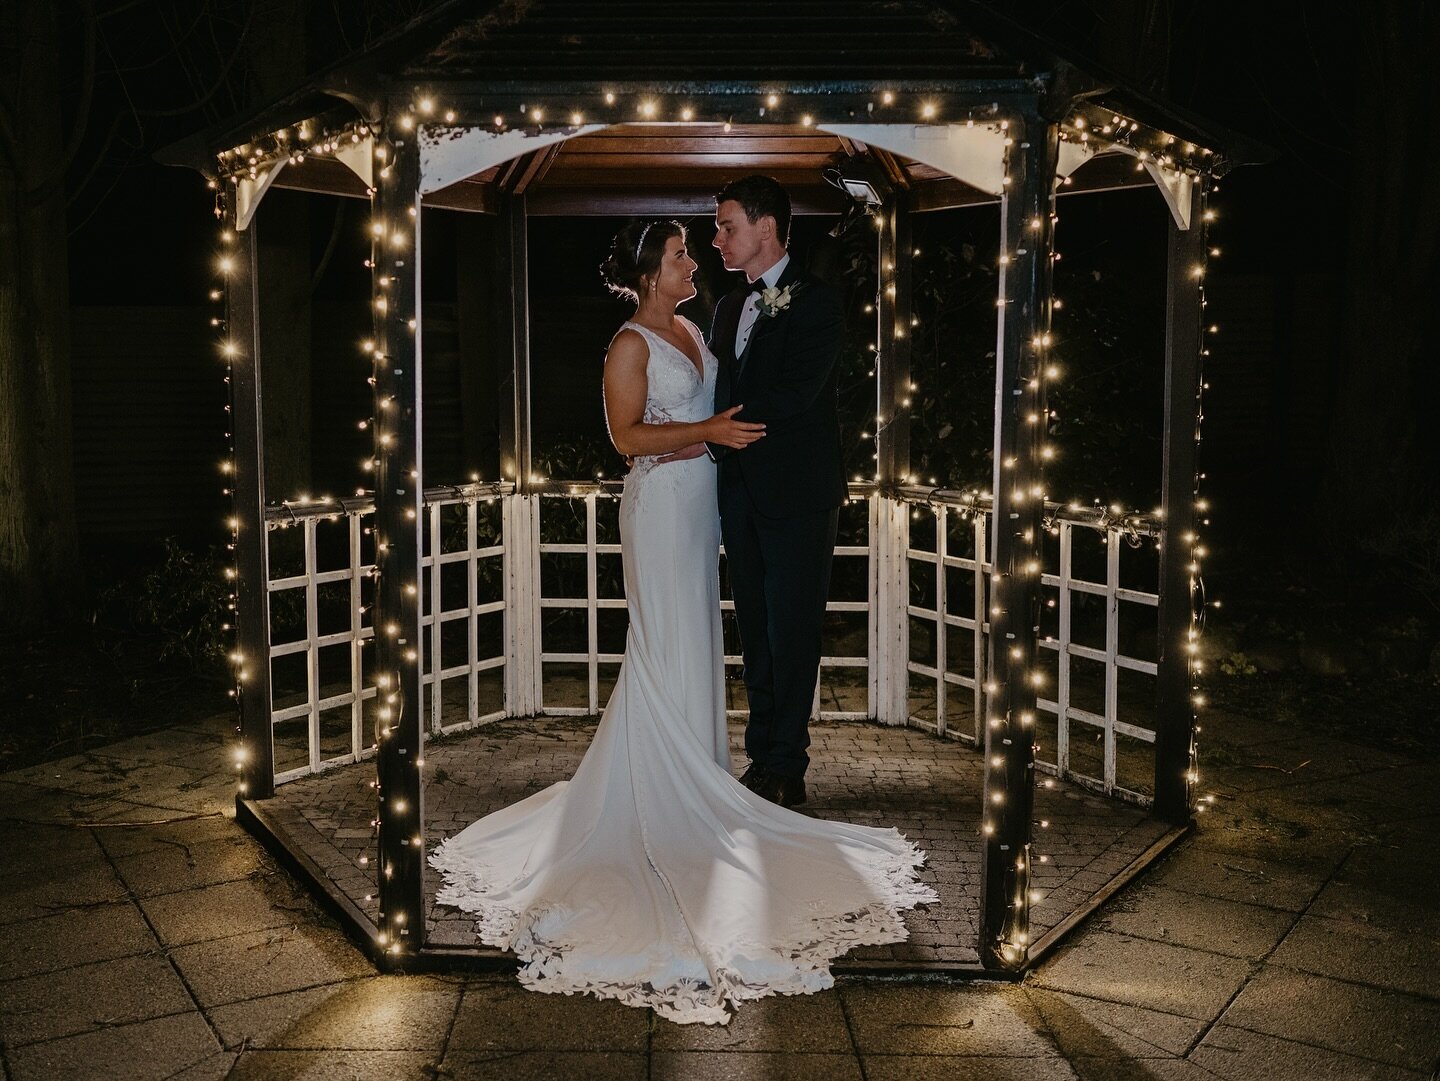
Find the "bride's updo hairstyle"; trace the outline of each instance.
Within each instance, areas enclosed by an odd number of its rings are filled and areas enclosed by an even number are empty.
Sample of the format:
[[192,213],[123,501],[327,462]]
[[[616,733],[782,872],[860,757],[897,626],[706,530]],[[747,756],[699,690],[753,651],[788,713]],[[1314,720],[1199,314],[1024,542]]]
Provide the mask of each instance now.
[[668,239],[677,236],[684,239],[686,230],[676,221],[640,221],[628,223],[615,237],[608,255],[600,267],[601,275],[612,292],[638,303],[643,279],[659,270]]

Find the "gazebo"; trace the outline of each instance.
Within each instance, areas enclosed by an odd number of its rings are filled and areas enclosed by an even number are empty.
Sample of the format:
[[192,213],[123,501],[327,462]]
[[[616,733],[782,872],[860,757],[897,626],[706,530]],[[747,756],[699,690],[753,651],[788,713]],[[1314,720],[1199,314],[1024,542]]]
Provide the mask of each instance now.
[[[849,711],[884,726],[909,724],[912,678],[935,681],[934,733],[969,742],[984,760],[977,956],[986,970],[1020,972],[1047,946],[1030,936],[1038,724],[1053,725],[1054,760],[1038,763],[1045,772],[1142,805],[1167,829],[1146,860],[1183,835],[1196,809],[1194,658],[1197,634],[1198,424],[1204,355],[1207,194],[1215,177],[1264,153],[1245,141],[1136,90],[981,4],[958,0],[660,6],[556,0],[506,3],[451,0],[260,111],[171,147],[165,160],[201,169],[218,193],[223,341],[231,393],[235,646],[240,819],[274,842],[265,806],[282,782],[374,756],[375,917],[343,897],[335,908],[380,964],[416,967],[439,955],[426,945],[424,821],[426,736],[544,712],[540,626],[542,549],[585,557],[589,651],[585,713],[598,708],[596,616],[624,602],[596,595],[597,508],[615,488],[588,478],[539,477],[532,462],[526,223],[539,216],[708,214],[725,179],[766,171],[789,188],[799,214],[869,214],[876,226],[874,474],[857,477],[850,494],[867,512],[866,542],[838,553],[867,561],[868,599],[833,602],[868,619],[866,655],[826,660],[866,671],[865,708]],[[1056,196],[1138,185],[1155,188],[1169,209],[1162,497],[1155,514],[1060,505],[1046,496]],[[257,209],[270,188],[289,188],[371,201],[374,332],[364,343],[373,389],[373,457],[356,498],[300,503],[264,488]],[[979,204],[997,205],[1001,222],[995,347],[993,475],[986,491],[918,484],[910,465],[911,225],[916,214]],[[499,479],[480,482],[427,475],[420,431],[425,347],[420,219],[426,207],[494,216],[504,299]],[[1127,657],[1118,644],[1118,612],[1125,603],[1157,608],[1154,659]],[[585,538],[546,548],[539,533],[544,499],[579,501],[587,510]],[[1124,539],[1155,538],[1160,570],[1152,591],[1124,587],[1118,568]],[[1120,719],[1115,703],[1122,670],[1155,676],[1148,725]],[[301,703],[279,706],[271,690],[271,663],[284,654],[304,656],[310,689]],[[270,597],[285,589],[305,596],[306,634],[294,643],[273,641]],[[1103,647],[1071,640],[1071,597],[1099,595],[1107,610]],[[1084,710],[1068,697],[1074,657],[1104,666],[1104,710]],[[304,528],[304,568],[274,576],[267,537],[290,523]],[[1092,530],[1107,546],[1105,581],[1087,581],[1072,566],[1070,536]],[[350,560],[339,569],[319,569],[315,532],[324,521],[345,523]],[[349,588],[351,625],[322,633],[315,614],[319,588]],[[1085,725],[1104,746],[1093,776],[1071,767],[1070,726]],[[304,725],[307,753],[300,765],[276,768],[277,725]],[[1131,784],[1117,774],[1117,740],[1153,756],[1147,785]],[[325,647],[349,652],[349,685],[322,689],[316,657]],[[466,603],[447,610],[440,582],[449,563],[465,568]],[[934,662],[913,659],[908,630],[916,618],[933,628]],[[487,559],[500,564],[501,595],[480,599],[475,568]],[[487,673],[502,674],[501,708],[482,710],[476,688]],[[441,718],[446,682],[469,688],[459,720]],[[933,544],[917,549],[909,531],[914,513],[934,516]],[[323,716],[344,717],[343,747],[321,750]],[[442,647],[442,630],[463,627],[468,646],[455,664]],[[478,625],[491,616],[504,627],[492,655],[484,657]],[[448,507],[465,539],[452,551],[442,539],[439,513]],[[297,868],[325,889],[323,869],[291,850]],[[969,724],[952,723],[954,688],[968,698]],[[1047,589],[1052,591],[1057,633],[1041,633]],[[972,646],[962,667],[946,636],[964,633]],[[932,576],[921,605],[911,597],[916,574]],[[476,523],[497,514],[494,538]]]

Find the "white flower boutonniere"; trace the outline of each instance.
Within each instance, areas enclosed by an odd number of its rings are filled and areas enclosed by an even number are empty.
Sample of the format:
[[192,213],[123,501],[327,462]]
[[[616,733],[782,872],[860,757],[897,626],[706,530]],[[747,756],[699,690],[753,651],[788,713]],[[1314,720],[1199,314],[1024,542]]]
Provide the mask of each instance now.
[[793,283],[782,288],[772,286],[764,288],[759,295],[758,318],[773,318],[788,308],[791,302],[793,295],[803,287],[803,283]]

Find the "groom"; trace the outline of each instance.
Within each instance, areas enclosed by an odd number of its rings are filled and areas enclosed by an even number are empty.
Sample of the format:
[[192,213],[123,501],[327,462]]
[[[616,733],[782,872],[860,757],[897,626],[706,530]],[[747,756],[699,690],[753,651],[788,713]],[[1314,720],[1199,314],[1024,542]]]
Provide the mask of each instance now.
[[749,714],[744,743],[750,763],[740,782],[766,798],[787,807],[805,803],[808,727],[821,654],[821,636],[840,506],[846,501],[837,409],[837,365],[843,330],[842,304],[834,288],[799,270],[786,251],[792,210],[787,193],[774,179],[756,175],[734,181],[717,194],[715,241],[727,269],[743,271],[748,283],[720,299],[715,312],[708,346],[719,360],[715,412],[743,404],[739,419],[766,424],[766,436],[740,451],[709,445],[717,464],[722,533],[742,648]]

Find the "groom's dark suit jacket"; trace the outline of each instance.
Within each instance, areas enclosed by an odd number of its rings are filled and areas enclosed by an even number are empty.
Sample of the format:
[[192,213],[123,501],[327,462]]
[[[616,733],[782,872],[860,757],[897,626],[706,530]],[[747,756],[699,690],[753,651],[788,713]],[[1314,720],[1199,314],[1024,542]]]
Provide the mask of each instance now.
[[716,412],[743,403],[738,420],[766,423],[766,436],[739,451],[711,444],[711,453],[718,460],[721,485],[742,480],[757,510],[768,517],[788,517],[836,508],[846,501],[837,407],[837,370],[844,326],[843,307],[835,288],[798,270],[793,256],[776,284],[793,288],[790,305],[773,316],[757,318],[742,357],[735,357],[736,330],[749,290],[743,286],[724,296],[716,306],[709,346],[719,363],[715,395]]

